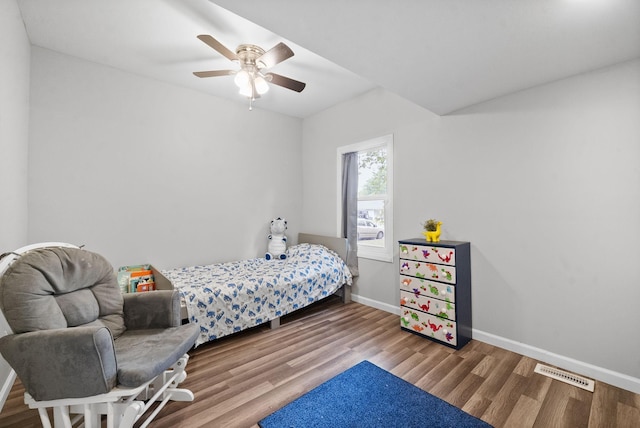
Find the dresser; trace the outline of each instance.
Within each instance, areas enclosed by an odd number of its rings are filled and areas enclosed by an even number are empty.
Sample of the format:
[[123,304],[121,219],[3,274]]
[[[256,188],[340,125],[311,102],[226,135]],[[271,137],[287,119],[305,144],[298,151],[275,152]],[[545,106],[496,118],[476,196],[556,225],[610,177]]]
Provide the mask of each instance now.
[[401,328],[456,349],[460,349],[471,340],[472,334],[470,243],[457,241],[441,241],[437,243],[427,242],[423,237],[399,241],[399,280],[400,290]]

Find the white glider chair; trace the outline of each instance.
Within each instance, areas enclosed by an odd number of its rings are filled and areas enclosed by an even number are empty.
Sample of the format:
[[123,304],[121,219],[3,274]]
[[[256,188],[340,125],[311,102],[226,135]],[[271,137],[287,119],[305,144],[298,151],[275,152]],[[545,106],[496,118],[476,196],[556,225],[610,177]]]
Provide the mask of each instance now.
[[0,261],[0,307],[13,333],[0,338],[0,353],[15,371],[25,387],[25,404],[38,410],[44,428],[52,427],[47,408],[52,408],[54,427],[70,428],[80,422],[87,428],[101,428],[103,415],[109,428],[132,427],[149,409],[150,413],[139,427],[146,427],[169,400],[194,401],[192,391],[176,388],[186,377],[185,367],[189,357],[187,352],[194,344],[198,333],[197,326],[190,324],[181,325],[179,296],[177,291],[157,291],[121,295],[113,267],[104,257],[69,244],[47,243],[25,247],[5,255]]

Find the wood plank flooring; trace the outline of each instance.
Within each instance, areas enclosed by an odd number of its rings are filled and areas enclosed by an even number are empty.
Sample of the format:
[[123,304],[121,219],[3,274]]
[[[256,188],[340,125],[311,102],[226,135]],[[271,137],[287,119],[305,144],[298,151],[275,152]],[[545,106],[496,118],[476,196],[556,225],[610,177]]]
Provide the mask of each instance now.
[[[595,392],[591,393],[534,373],[535,360],[474,340],[462,349],[456,351],[399,329],[398,316],[353,302],[345,305],[336,297],[331,297],[310,307],[284,318],[280,329],[272,330],[262,326],[199,347],[191,351],[187,367],[188,377],[181,386],[192,390],[197,398],[191,403],[170,402],[157,417],[151,428],[202,427],[256,427],[259,420],[318,385],[365,359],[472,414],[497,427],[590,428],[603,427],[640,427],[640,396],[601,382],[596,382]],[[21,383],[16,382],[0,416],[0,427],[39,427],[37,411],[28,409],[23,403]]]

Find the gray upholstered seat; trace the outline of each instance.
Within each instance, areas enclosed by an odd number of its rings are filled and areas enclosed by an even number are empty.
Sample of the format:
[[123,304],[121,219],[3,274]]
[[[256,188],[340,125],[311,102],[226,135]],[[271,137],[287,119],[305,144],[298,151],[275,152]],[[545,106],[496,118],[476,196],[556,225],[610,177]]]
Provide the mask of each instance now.
[[28,251],[16,258],[0,278],[0,307],[14,333],[0,339],[0,352],[16,372],[28,392],[36,401],[86,397],[107,393],[115,387],[134,388],[152,380],[174,365],[194,345],[198,332],[196,325],[181,324],[179,295],[177,291],[159,291],[121,295],[114,269],[104,257],[82,249],[66,247],[44,247]]

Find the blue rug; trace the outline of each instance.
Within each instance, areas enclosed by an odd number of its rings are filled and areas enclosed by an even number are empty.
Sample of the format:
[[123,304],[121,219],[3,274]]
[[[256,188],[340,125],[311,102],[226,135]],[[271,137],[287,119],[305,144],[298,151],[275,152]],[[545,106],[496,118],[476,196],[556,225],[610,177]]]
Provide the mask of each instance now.
[[489,424],[424,391],[417,387],[367,361],[363,361],[319,386],[260,421],[259,426],[263,428],[309,428],[320,427],[343,428],[377,427],[392,428],[428,427],[433,428],[491,428]]

